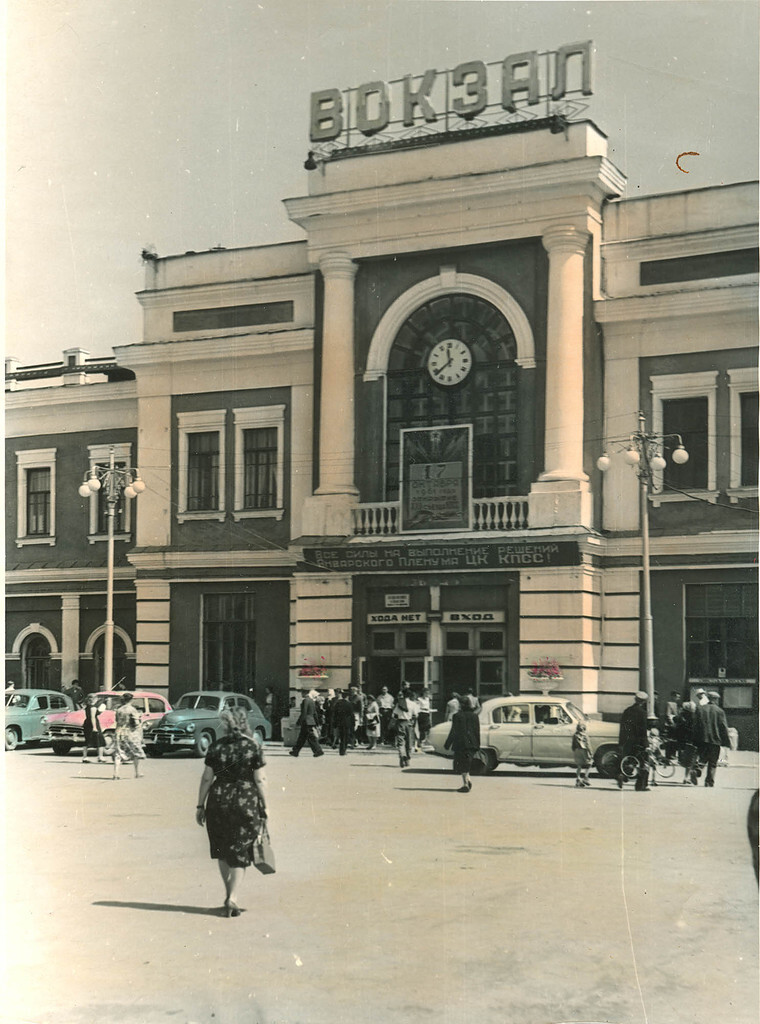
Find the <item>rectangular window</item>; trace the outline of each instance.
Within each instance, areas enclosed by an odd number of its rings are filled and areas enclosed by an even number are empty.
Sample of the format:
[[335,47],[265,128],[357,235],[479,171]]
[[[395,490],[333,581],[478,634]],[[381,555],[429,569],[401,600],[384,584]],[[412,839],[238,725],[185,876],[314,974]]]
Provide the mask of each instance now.
[[241,593],[203,595],[203,687],[210,689],[244,692],[255,687],[256,651],[254,607],[254,595]]
[[16,546],[20,548],[29,545],[55,545],[56,465],[56,448],[49,449],[25,450],[16,452],[17,491],[16,496]]
[[[108,533],[107,483],[101,472],[109,469],[113,452],[115,470],[124,470],[132,464],[132,446],[128,441],[118,443],[89,445],[88,449],[90,474],[97,471],[102,483],[101,488],[92,494],[89,501],[89,543],[105,540]],[[129,539],[133,501],[127,498],[122,491],[126,476],[122,474],[117,476],[117,491],[118,499],[114,511],[114,535],[121,540]]]
[[243,509],[277,508],[277,431],[275,427],[263,428],[247,429],[243,431],[244,446],[244,486]]
[[26,470],[27,480],[27,536],[50,535],[51,477],[50,468],[37,468]]
[[689,501],[693,492],[700,492],[698,497],[715,501],[718,495],[717,478],[717,393],[718,371],[707,371],[678,374],[651,376],[652,412],[654,434],[679,435],[688,454],[688,461],[680,466],[672,461],[671,455],[678,442],[676,437],[666,437],[665,444],[665,471],[654,470],[651,497],[653,505],[657,506],[664,502]]
[[187,511],[217,511],[219,506],[219,463],[220,451],[218,430],[199,433],[189,433],[187,439],[188,448],[187,465],[188,469],[187,484]]
[[284,513],[285,496],[284,445],[285,405],[268,405],[233,409],[235,443],[234,470],[234,495],[233,518],[237,520],[258,517],[281,519]]
[[757,392],[745,392],[740,395],[741,437],[741,475],[740,482],[741,486],[757,487],[758,483],[758,396]]
[[[97,510],[97,523],[96,530],[98,534],[104,535],[108,533],[108,511],[107,490],[105,483],[96,494]],[[124,517],[124,507],[127,500],[120,488],[117,503],[114,510],[114,533],[125,533]],[[97,463],[97,469],[108,469],[111,463]],[[115,468],[124,469],[127,463],[121,462],[115,462]]]
[[690,456],[685,465],[677,465],[668,458],[664,476],[665,490],[670,485],[681,490],[698,489],[707,489],[708,483],[708,397],[699,396],[664,400],[662,404],[662,414],[663,434],[676,433],[681,435],[685,447]]
[[190,520],[203,519],[224,520],[226,503],[225,496],[226,477],[225,446],[226,409],[177,413],[178,427],[179,469],[177,518],[180,523]]
[[687,673],[690,678],[757,678],[758,646],[757,588],[754,583],[732,583],[726,584],[687,585],[686,590],[686,619]]

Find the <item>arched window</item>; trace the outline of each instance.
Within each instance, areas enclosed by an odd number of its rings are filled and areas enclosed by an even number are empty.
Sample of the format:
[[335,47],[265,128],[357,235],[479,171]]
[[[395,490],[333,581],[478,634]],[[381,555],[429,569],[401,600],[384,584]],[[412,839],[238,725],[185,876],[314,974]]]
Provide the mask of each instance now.
[[[386,500],[396,500],[399,494],[400,428],[473,424],[473,497],[482,498],[515,494],[517,489],[517,432],[518,368],[515,360],[517,349],[514,334],[503,314],[490,303],[472,294],[450,293],[433,298],[416,309],[401,326],[392,345],[387,372]],[[447,356],[456,372],[447,373]],[[451,342],[451,352],[445,347]]]
[[113,679],[107,682],[104,679],[104,666],[105,634],[101,633],[93,644],[92,652],[94,672],[95,689],[109,689],[111,685],[121,682],[128,686],[131,685],[130,678],[130,668],[123,639],[115,631],[113,639]]
[[51,649],[48,640],[40,634],[33,633],[24,640],[21,650],[22,674],[24,687],[46,689],[50,687],[50,661]]

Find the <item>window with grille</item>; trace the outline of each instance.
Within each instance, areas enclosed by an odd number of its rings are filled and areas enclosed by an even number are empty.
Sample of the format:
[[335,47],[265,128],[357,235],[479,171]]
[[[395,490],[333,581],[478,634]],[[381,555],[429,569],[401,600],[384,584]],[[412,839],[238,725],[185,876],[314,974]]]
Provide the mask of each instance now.
[[31,536],[48,535],[50,531],[51,481],[50,468],[34,468],[27,470],[26,490],[27,506],[26,512],[27,518],[27,535]]
[[752,583],[686,585],[686,636],[687,676],[693,678],[718,678],[725,674],[727,678],[757,678],[758,646],[757,585]]
[[278,460],[277,429],[273,427],[245,429],[243,433],[244,481],[243,509],[277,508],[277,476]]
[[[517,434],[518,388],[515,339],[509,324],[500,312],[489,303],[472,295],[451,294],[436,298],[419,307],[404,323],[396,336],[389,360],[387,381],[386,500],[396,500],[399,495],[400,429],[406,428],[473,424],[473,497],[493,497],[516,493],[518,460]],[[461,383],[448,388],[436,383],[427,372],[427,358],[436,342],[453,338],[459,339],[467,345],[472,355],[472,369]]]
[[245,693],[255,687],[255,658],[256,652],[254,606],[254,595],[239,593],[203,595],[203,686],[209,689],[218,689]]
[[187,511],[197,511],[216,510],[219,506],[219,460],[220,452],[218,431],[189,433],[187,437],[188,450],[187,461]]

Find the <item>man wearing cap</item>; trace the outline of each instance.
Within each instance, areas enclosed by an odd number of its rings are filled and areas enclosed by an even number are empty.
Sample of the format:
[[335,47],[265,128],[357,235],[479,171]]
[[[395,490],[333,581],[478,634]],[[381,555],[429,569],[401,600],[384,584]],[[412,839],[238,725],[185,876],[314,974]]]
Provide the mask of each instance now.
[[706,706],[709,702],[709,700],[705,690],[700,688],[695,691],[695,702],[697,707]]
[[720,754],[720,746],[730,746],[727,724],[725,713],[719,705],[719,694],[715,690],[707,693],[708,703],[697,708],[696,734],[699,746],[699,758],[700,764],[706,765],[705,787],[714,787],[714,777]]
[[[620,754],[621,760],[629,755],[640,756],[648,746],[647,725],[647,694],[643,691],[639,691],[635,695],[633,704],[626,708],[621,715],[619,737]],[[646,758],[640,757],[640,766],[636,776],[635,789],[639,791],[648,791],[648,767]],[[622,789],[626,778],[620,771],[617,781],[618,787]]]

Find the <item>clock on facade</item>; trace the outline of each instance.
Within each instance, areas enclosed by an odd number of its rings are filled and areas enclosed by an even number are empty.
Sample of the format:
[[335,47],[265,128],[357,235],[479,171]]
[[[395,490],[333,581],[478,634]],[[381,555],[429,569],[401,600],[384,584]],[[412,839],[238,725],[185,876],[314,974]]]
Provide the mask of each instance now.
[[451,386],[461,383],[468,375],[472,367],[472,355],[468,346],[462,341],[458,339],[444,339],[435,344],[428,355],[427,368],[431,378],[437,383],[444,386]]

